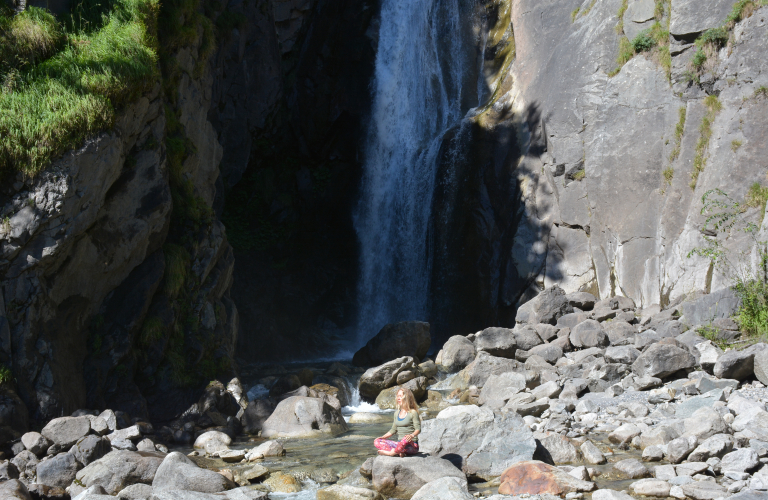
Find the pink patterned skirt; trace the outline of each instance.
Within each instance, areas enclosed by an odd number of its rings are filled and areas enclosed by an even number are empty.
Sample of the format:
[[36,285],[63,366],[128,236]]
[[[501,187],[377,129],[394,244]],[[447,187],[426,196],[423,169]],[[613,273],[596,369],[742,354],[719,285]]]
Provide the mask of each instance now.
[[404,438],[400,442],[379,438],[374,439],[374,445],[377,449],[385,451],[390,451],[394,450],[396,454],[414,455],[418,453],[419,449],[418,443],[412,442],[406,442]]

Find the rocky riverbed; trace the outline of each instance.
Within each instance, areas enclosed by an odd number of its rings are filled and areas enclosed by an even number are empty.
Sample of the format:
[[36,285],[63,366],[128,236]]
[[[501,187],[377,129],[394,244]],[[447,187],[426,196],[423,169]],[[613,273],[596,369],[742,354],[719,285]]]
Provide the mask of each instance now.
[[[768,498],[768,345],[744,342],[730,317],[739,304],[731,292],[700,296],[659,311],[639,311],[631,300],[621,297],[598,301],[588,293],[566,294],[555,286],[519,308],[515,329],[493,328],[449,339],[432,360],[426,357],[430,325],[417,322],[389,325],[355,356],[357,364],[386,361],[368,369],[348,363],[245,367],[241,374],[248,384],[212,382],[198,402],[171,422],[149,423],[120,412],[80,410],[71,416],[53,419],[42,429],[5,444],[7,458],[0,464],[1,498],[102,500],[241,499],[350,500],[400,498],[450,500],[563,497],[567,499],[622,500],[647,497],[699,500]],[[403,459],[377,456],[371,442],[390,427],[395,389],[399,384],[411,388],[419,401],[423,424],[420,455]],[[699,335],[699,326],[707,324],[709,340]],[[741,348],[720,349],[726,341]]]

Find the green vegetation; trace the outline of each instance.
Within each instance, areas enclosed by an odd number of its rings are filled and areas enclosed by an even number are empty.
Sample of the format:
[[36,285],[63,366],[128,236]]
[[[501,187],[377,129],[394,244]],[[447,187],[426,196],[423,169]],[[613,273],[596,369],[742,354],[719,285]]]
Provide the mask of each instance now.
[[704,325],[696,329],[697,333],[704,338],[711,341],[721,349],[724,350],[729,347],[730,347],[730,343],[726,340],[722,339],[719,335],[719,330],[710,324]]
[[698,178],[703,171],[706,165],[706,153],[712,133],[712,125],[717,115],[722,108],[722,105],[716,95],[709,95],[704,100],[704,104],[708,110],[703,119],[699,128],[700,136],[697,142],[696,146],[690,185],[691,189],[695,189]]
[[[0,96],[0,174],[5,175],[18,171],[33,177],[54,158],[65,151],[79,146],[86,137],[111,126],[120,107],[130,102],[151,88],[157,79],[155,30],[158,5],[157,0],[113,0],[100,10],[99,23],[90,22],[85,14],[69,17],[61,23],[44,11],[32,8],[14,18],[9,10],[0,11],[0,27],[3,50],[0,78],[3,87]],[[74,12],[96,11],[95,0],[83,0],[75,5]]]
[[723,24],[730,29],[732,29],[734,24],[743,20],[751,16],[757,7],[768,5],[768,0],[740,0],[734,4],[731,12]]
[[163,338],[165,334],[165,326],[160,318],[153,316],[146,319],[145,320],[140,333],[138,341],[140,346],[148,347],[153,343]]
[[742,146],[742,141],[735,139],[731,142],[731,148],[734,153]]
[[[765,277],[768,266],[768,241],[758,241],[759,225],[745,219],[743,207],[718,188],[706,192],[702,198],[703,206],[700,213],[707,216],[704,228],[716,234],[723,233],[727,236],[736,231],[746,234],[751,241],[751,248],[734,255],[734,251],[726,251],[722,244],[725,238],[705,236],[706,246],[692,250],[687,256],[697,255],[707,258],[726,278],[732,279],[733,288],[743,302],[735,319],[739,325],[742,334],[754,340],[768,336],[768,282]],[[757,252],[758,262],[755,270],[750,263],[753,250]],[[768,193],[758,184],[755,190],[768,200]]]
[[663,172],[663,176],[665,181],[667,185],[671,185],[674,175],[674,169],[671,167],[667,167]]
[[656,46],[656,41],[651,35],[651,29],[646,29],[638,34],[632,41],[632,47],[635,53],[650,51],[652,49]]
[[764,86],[761,86],[756,89],[754,93],[754,97],[760,97],[760,96],[764,97],[768,97],[768,87]]
[[10,383],[13,379],[12,373],[10,369],[5,364],[0,364],[0,385]]
[[573,24],[577,18],[580,11],[580,7],[577,7],[576,9],[572,11],[571,16],[571,21]]
[[573,180],[578,181],[580,181],[584,179],[586,174],[584,169],[580,169],[582,170],[579,170],[573,174]]
[[622,35],[624,34],[623,27],[623,17],[628,7],[628,0],[622,0],[622,3],[618,11],[617,16],[619,20],[615,28],[617,34]]
[[[625,35],[619,39],[619,53],[616,61],[618,66],[609,73],[609,77],[615,76],[626,63],[639,53],[649,52],[652,60],[656,61],[664,70],[669,81],[671,70],[671,56],[669,50],[669,25],[665,29],[660,22],[664,15],[665,3],[661,1],[656,3],[656,12],[658,19],[651,28],[642,31],[631,42]],[[616,31],[623,34],[623,26],[622,17],[626,9],[626,1],[619,10],[619,24]]]
[[669,161],[672,162],[677,159],[679,155],[681,146],[681,142],[684,131],[686,119],[687,110],[686,106],[681,106],[678,111],[679,117],[678,123],[676,125],[674,135],[675,141],[675,145],[669,157]]
[[759,182],[755,182],[750,186],[745,199],[745,206],[753,208],[760,208],[763,214],[768,200],[768,187],[763,187]]

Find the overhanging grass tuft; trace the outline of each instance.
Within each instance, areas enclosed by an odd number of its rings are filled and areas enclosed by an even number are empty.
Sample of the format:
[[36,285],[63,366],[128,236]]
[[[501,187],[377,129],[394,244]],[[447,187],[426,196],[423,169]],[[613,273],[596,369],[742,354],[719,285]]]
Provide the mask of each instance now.
[[105,15],[103,25],[98,29],[67,34],[67,42],[60,51],[39,64],[13,72],[6,70],[0,101],[0,175],[20,171],[29,176],[34,176],[54,158],[67,150],[79,147],[87,137],[112,126],[118,108],[132,101],[151,88],[158,76],[154,35],[147,28],[153,26],[158,6],[155,0],[121,0],[115,4],[121,6]]

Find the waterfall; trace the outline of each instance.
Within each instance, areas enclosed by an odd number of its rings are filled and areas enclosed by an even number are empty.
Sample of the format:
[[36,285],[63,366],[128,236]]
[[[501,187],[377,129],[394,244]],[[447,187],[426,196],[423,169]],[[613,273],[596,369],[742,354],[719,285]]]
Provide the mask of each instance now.
[[[378,48],[373,86],[373,107],[365,154],[361,194],[354,221],[360,243],[361,261],[358,295],[359,306],[358,341],[363,343],[387,323],[411,319],[426,320],[429,306],[428,295],[431,269],[430,222],[438,156],[444,133],[462,118],[462,85],[470,63],[462,37],[460,0],[383,0]],[[474,98],[477,89],[468,89]]]

